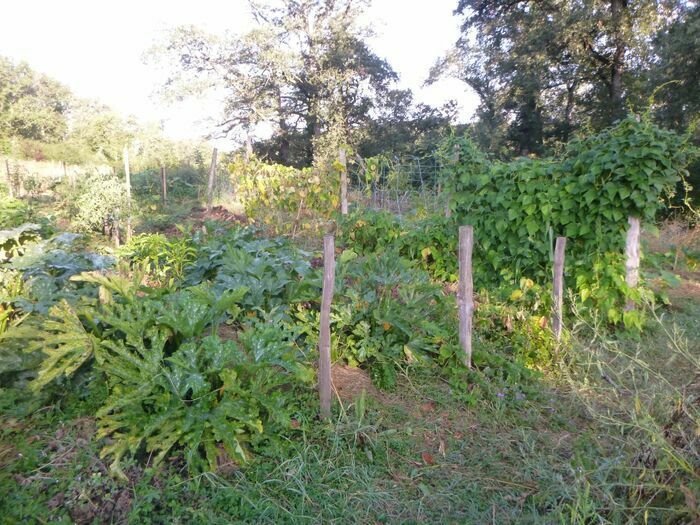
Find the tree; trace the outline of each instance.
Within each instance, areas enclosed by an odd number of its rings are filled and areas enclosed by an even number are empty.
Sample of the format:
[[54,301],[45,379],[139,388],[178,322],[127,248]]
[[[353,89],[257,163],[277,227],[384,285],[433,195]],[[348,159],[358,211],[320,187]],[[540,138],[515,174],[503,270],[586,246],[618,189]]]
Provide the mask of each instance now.
[[566,142],[575,130],[584,127],[600,129],[624,116],[626,102],[639,100],[642,90],[636,79],[652,63],[651,44],[655,33],[664,23],[664,16],[673,6],[654,0],[630,3],[626,0],[545,0],[534,2],[527,0],[459,0],[455,13],[463,18],[462,33],[453,50],[436,64],[431,75],[432,80],[444,75],[452,75],[465,81],[481,98],[477,127],[483,128],[482,138],[499,137],[497,143],[480,144],[499,154],[504,149],[516,155],[540,153],[557,142]]
[[684,4],[679,7],[672,23],[657,34],[655,41],[656,59],[649,76],[648,92],[652,92],[660,86],[664,86],[653,96],[656,104],[656,117],[667,127],[680,131],[685,129],[700,113],[700,5]]
[[70,91],[58,82],[34,71],[24,62],[17,64],[6,58],[0,56],[0,140],[8,141],[12,137],[48,142],[55,142],[64,138],[67,131],[66,114],[72,99]]
[[218,130],[226,135],[238,131],[244,134],[251,150],[251,134],[263,124],[272,129],[272,139],[266,143],[268,155],[281,162],[308,165],[313,162],[322,163],[335,154],[339,145],[354,142],[360,130],[368,124],[397,77],[387,62],[372,52],[365,41],[370,31],[359,23],[359,16],[367,4],[365,0],[283,0],[272,5],[251,2],[251,8],[258,27],[245,35],[220,38],[205,34],[193,27],[176,29],[169,35],[167,43],[156,51],[156,55],[170,57],[171,73],[165,85],[166,91],[177,97],[217,86],[226,91],[225,111]]

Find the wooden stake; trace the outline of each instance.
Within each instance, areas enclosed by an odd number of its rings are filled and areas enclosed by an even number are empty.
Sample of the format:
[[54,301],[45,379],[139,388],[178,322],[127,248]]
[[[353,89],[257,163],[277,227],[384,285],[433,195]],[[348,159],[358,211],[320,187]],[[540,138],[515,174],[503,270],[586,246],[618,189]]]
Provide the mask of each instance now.
[[339,153],[339,161],[342,167],[341,170],[341,180],[340,184],[341,186],[340,190],[341,196],[341,215],[347,215],[348,213],[347,179],[347,165],[346,152],[344,148],[340,148]]
[[567,240],[566,237],[557,237],[555,246],[553,272],[553,313],[552,328],[556,339],[558,342],[561,338],[563,323],[563,301],[564,279],[564,271],[565,249]]
[[458,300],[459,318],[459,335],[460,343],[464,352],[464,363],[468,368],[472,368],[472,318],[474,306],[473,295],[472,261],[473,243],[473,226],[460,226],[459,231],[459,248],[458,252],[459,274]]
[[131,186],[130,175],[129,158],[128,147],[124,147],[123,157],[125,174],[126,184],[127,207],[126,226],[126,242],[128,243],[131,239],[132,234],[131,213]]
[[[446,191],[445,212],[445,217],[450,218],[452,213],[450,205],[451,205],[451,195],[449,191]],[[460,148],[458,144],[454,144],[453,157],[454,167],[458,166],[460,155]],[[456,173],[455,176],[456,179]]]
[[330,234],[324,236],[323,242],[324,246],[324,266],[322,296],[320,318],[319,353],[319,362],[318,379],[320,403],[320,414],[323,419],[329,418],[331,414],[331,361],[330,348],[331,344],[330,337],[330,311],[333,295],[335,275],[335,258],[334,236]]
[[14,198],[14,191],[13,184],[10,167],[9,162],[9,161],[6,157],[5,162],[5,163],[7,179],[9,198]]
[[162,202],[164,207],[166,206],[167,202],[167,179],[166,170],[164,166],[161,166],[160,170],[161,172],[162,194]]
[[[639,277],[640,255],[640,236],[641,226],[640,219],[633,217],[629,217],[628,220],[630,227],[627,232],[626,241],[626,284],[631,288],[637,288]],[[635,305],[632,300],[628,300],[624,311],[635,310]]]
[[214,194],[215,174],[216,176],[217,156],[218,152],[217,148],[213,148],[212,159],[209,174],[207,192],[207,207],[206,205],[207,212],[211,211],[213,200]]

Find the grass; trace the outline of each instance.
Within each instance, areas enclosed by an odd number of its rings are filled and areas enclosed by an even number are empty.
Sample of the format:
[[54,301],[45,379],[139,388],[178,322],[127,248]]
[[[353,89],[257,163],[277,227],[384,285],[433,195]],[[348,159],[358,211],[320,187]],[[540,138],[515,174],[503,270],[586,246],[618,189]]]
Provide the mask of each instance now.
[[[693,519],[692,496],[698,486],[697,409],[690,386],[697,369],[700,303],[687,299],[641,339],[601,337],[588,326],[578,326],[572,351],[561,359],[562,367],[539,380],[540,396],[511,401],[495,396],[468,407],[454,397],[448,384],[432,370],[422,368],[402,377],[396,391],[372,399],[361,397],[336,409],[333,423],[304,423],[295,437],[272,445],[246,467],[188,479],[177,461],[157,470],[133,463],[127,470],[131,482],[124,486],[111,479],[92,436],[92,415],[103,391],[81,393],[77,388],[58,402],[39,408],[24,420],[13,416],[13,391],[5,391],[0,451],[0,513],[3,523],[35,522],[40,523],[222,523],[239,522],[272,523],[684,523]],[[673,421],[680,392],[686,398],[685,414]],[[675,326],[685,330],[685,338],[667,327]],[[314,392],[309,392],[308,404],[313,408]],[[682,359],[694,359],[696,369]]]
[[[496,390],[465,401],[435,369],[416,368],[400,376],[396,390],[371,397],[359,397],[336,405],[332,423],[315,422],[316,392],[306,392],[308,411],[297,416],[301,423],[295,435],[271,444],[247,465],[190,478],[177,458],[156,469],[143,456],[127,465],[128,484],[115,481],[98,453],[102,445],[94,436],[94,414],[106,394],[100,382],[90,391],[79,381],[56,397],[27,401],[21,389],[0,388],[0,523],[320,523],[690,523],[700,518],[697,500],[700,489],[700,322],[700,297],[687,285],[673,302],[641,337],[611,333],[582,318],[574,319],[571,343],[524,395],[500,397]],[[143,215],[145,230],[173,218]],[[179,217],[187,217],[189,204],[171,209]]]

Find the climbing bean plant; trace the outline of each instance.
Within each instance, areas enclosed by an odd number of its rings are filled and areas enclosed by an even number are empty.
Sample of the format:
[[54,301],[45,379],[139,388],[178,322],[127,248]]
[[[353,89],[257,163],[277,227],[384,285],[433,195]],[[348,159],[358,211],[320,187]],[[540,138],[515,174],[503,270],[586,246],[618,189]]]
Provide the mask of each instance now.
[[639,324],[640,320],[631,313],[624,320],[618,305],[625,298],[640,292],[626,288],[620,254],[624,246],[624,235],[630,215],[651,222],[687,172],[685,168],[697,153],[681,135],[659,128],[646,118],[631,115],[616,125],[596,135],[572,142],[561,157],[544,159],[522,158],[509,162],[491,162],[465,138],[453,138],[443,150],[448,151],[458,145],[461,159],[452,165],[451,206],[460,222],[474,225],[476,232],[475,264],[477,273],[499,281],[516,282],[522,275],[542,280],[549,278],[553,239],[559,235],[568,237],[567,256],[568,274],[573,277],[583,302],[604,299],[607,318],[611,321]]

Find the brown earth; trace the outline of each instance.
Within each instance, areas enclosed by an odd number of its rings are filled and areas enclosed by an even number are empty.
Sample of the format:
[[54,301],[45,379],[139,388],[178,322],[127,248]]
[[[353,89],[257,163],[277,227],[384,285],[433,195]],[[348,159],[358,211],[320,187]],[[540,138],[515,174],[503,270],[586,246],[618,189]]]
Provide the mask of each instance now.
[[[205,208],[193,207],[188,215],[182,222],[192,224],[193,229],[203,229],[206,221],[215,221],[234,224],[239,224],[244,225],[249,223],[248,218],[242,215],[237,215],[231,212],[222,206],[213,206],[209,212]],[[175,224],[162,231],[167,235],[180,236],[182,233]]]

